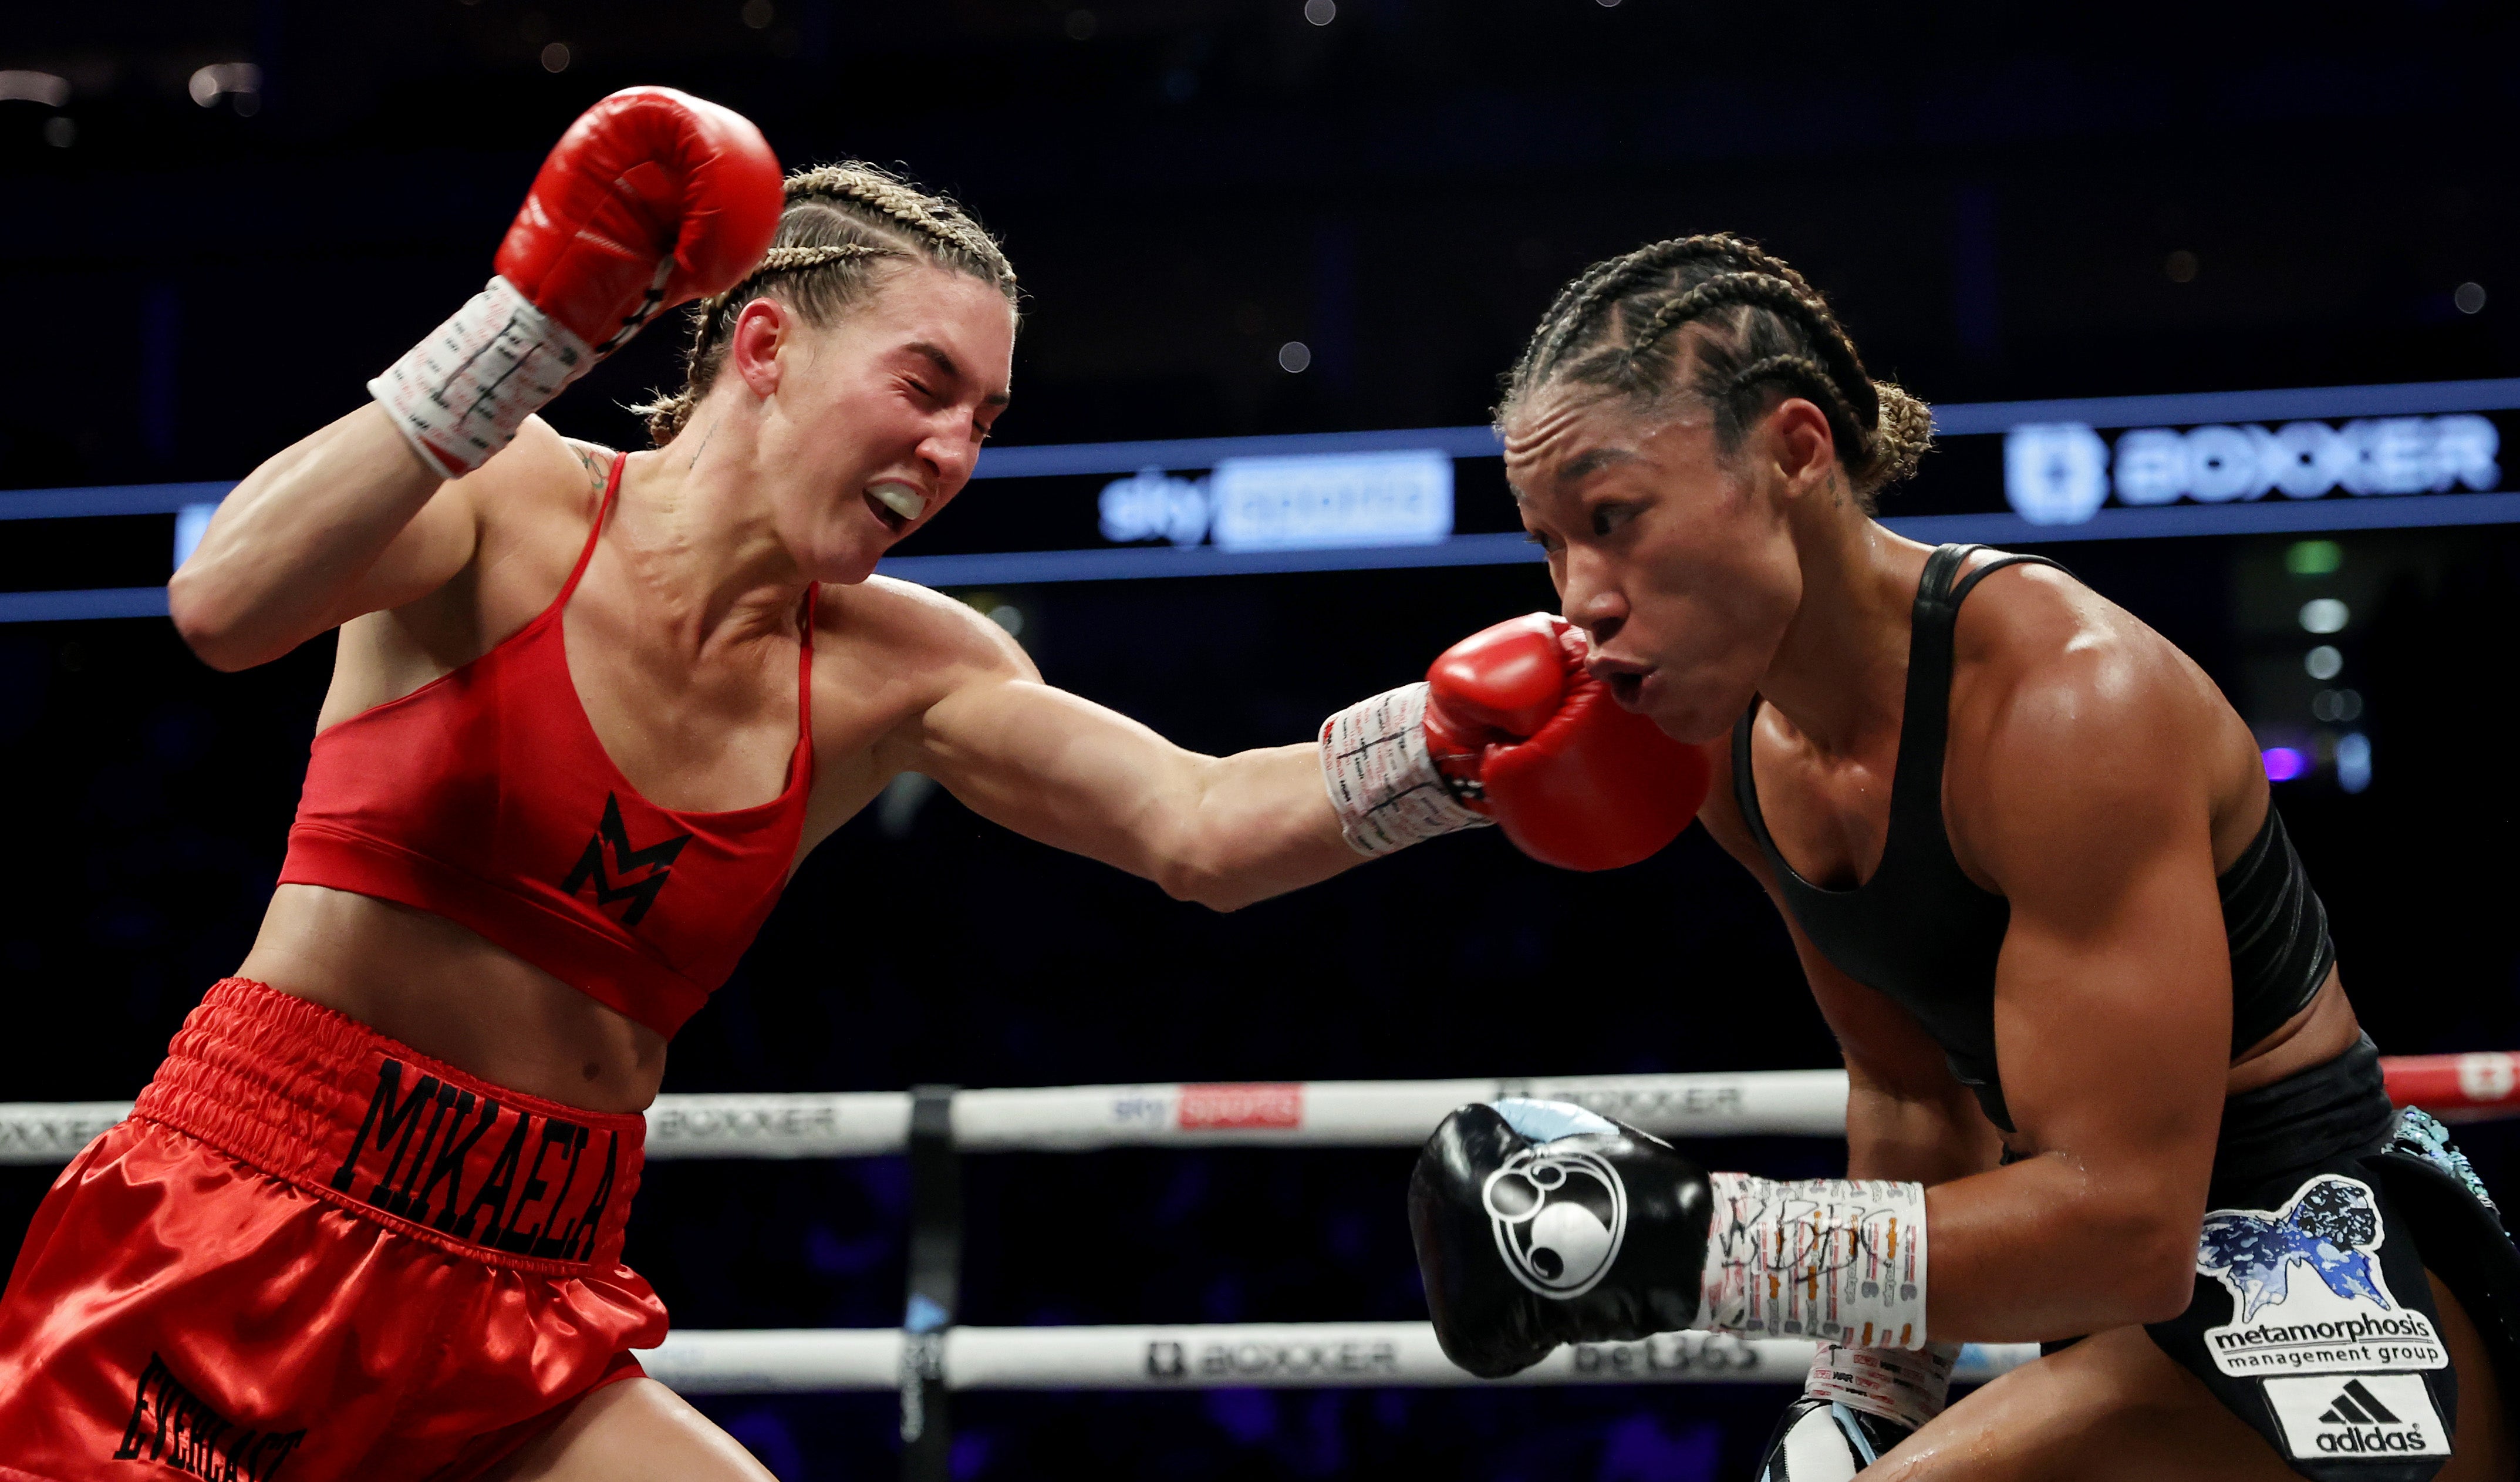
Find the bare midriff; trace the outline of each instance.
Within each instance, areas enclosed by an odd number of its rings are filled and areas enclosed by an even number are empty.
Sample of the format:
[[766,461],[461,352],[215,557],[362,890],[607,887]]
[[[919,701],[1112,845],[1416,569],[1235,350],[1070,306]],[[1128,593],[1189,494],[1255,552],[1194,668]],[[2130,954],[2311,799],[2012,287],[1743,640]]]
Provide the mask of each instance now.
[[374,898],[319,886],[284,883],[276,889],[255,942],[238,975],[330,1008],[418,1051],[496,1085],[592,1111],[628,1112],[645,1108],[657,1094],[665,1063],[666,1038],[443,917]]

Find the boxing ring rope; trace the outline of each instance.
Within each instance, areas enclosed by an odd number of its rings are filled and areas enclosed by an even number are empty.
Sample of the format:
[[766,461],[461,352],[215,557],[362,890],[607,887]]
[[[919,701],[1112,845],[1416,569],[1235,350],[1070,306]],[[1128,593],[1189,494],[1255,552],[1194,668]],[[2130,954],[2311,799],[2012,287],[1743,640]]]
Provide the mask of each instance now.
[[[944,1477],[950,1434],[945,1399],[960,1391],[1799,1382],[1812,1360],[1813,1344],[1682,1331],[1636,1342],[1569,1345],[1510,1380],[1481,1381],[1449,1364],[1425,1322],[984,1327],[953,1324],[962,1225],[956,1158],[967,1152],[1079,1151],[1130,1146],[1416,1146],[1458,1105],[1510,1096],[1571,1101],[1667,1138],[1843,1135],[1847,1089],[1843,1070],[1385,1081],[1124,1085],[867,1093],[660,1096],[648,1113],[650,1158],[834,1158],[910,1152],[913,1170],[909,1318],[901,1329],[677,1330],[642,1359],[651,1373],[682,1392],[698,1394],[900,1390],[907,1477]],[[2520,1115],[2520,1054],[2482,1053],[2383,1059],[2391,1099],[2455,1121]],[[59,1164],[130,1111],[128,1101],[0,1103],[0,1164]],[[2037,1357],[2036,1344],[1969,1345],[1957,1377],[1979,1382]]]
[[[1444,1359],[1428,1322],[1006,1327],[954,1326],[944,1335],[944,1368],[952,1390],[1148,1390],[1670,1383],[1801,1382],[1814,1357],[1811,1342],[1679,1331],[1634,1342],[1569,1345],[1524,1372],[1503,1380],[1479,1380]],[[683,1393],[751,1393],[894,1389],[900,1380],[906,1339],[900,1329],[677,1330],[657,1349],[641,1353],[647,1371]],[[2038,1356],[2035,1344],[1967,1345],[1956,1375],[1959,1383],[1977,1383]]]
[[[1513,1095],[1570,1101],[1665,1137],[1840,1136],[1847,1082],[1843,1070],[1795,1071],[1431,1080],[1158,1084],[959,1090],[951,1098],[952,1138],[957,1151],[1084,1151],[1126,1146],[1416,1146],[1455,1106]],[[649,1158],[822,1158],[893,1154],[908,1147],[912,1094],[904,1092],[660,1096],[647,1113]],[[2520,1115],[2520,1053],[2383,1057],[2392,1100],[2454,1122]],[[0,1164],[58,1164],[128,1113],[127,1101],[0,1103]]]

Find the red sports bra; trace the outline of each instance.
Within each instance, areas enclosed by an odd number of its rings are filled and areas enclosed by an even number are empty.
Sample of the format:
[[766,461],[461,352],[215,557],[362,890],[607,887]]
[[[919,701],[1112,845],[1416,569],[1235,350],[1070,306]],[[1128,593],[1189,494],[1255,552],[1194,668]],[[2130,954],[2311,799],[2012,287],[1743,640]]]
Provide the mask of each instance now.
[[280,881],[347,890],[425,910],[462,925],[661,1034],[671,1036],[728,977],[778,899],[798,850],[813,775],[811,682],[815,588],[803,602],[798,689],[799,735],[783,793],[765,804],[720,813],[682,812],[649,803],[615,768],[587,718],[567,665],[562,614],[592,558],[620,485],[627,455],[616,455],[593,530],[565,585],[538,617],[480,656],[425,686],[318,733]]

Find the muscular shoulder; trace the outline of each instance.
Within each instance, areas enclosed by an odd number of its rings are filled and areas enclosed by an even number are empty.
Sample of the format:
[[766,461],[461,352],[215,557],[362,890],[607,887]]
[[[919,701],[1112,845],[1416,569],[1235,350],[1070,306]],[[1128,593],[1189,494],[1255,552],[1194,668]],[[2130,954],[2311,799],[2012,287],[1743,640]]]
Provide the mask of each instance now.
[[939,677],[1038,679],[1038,672],[1027,654],[1008,633],[965,603],[914,583],[875,575],[857,586],[824,586],[818,606],[817,642],[859,662],[905,669]]
[[2117,835],[2138,827],[2208,831],[2224,802],[2248,786],[2256,752],[2245,727],[2209,677],[2189,657],[2134,616],[2053,568],[2023,564],[1989,576],[1963,606],[1958,630],[1946,793],[1958,843],[1991,873],[2016,848],[2068,849],[2094,831]]

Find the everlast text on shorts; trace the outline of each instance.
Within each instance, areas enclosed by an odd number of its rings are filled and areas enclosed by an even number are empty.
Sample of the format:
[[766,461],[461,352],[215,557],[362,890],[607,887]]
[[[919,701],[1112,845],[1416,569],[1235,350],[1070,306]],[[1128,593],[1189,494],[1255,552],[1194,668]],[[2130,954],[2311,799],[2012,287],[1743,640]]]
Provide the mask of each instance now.
[[111,1460],[149,1461],[214,1482],[271,1482],[307,1435],[305,1428],[282,1433],[241,1425],[218,1414],[175,1377],[155,1352],[137,1381],[130,1421]]

